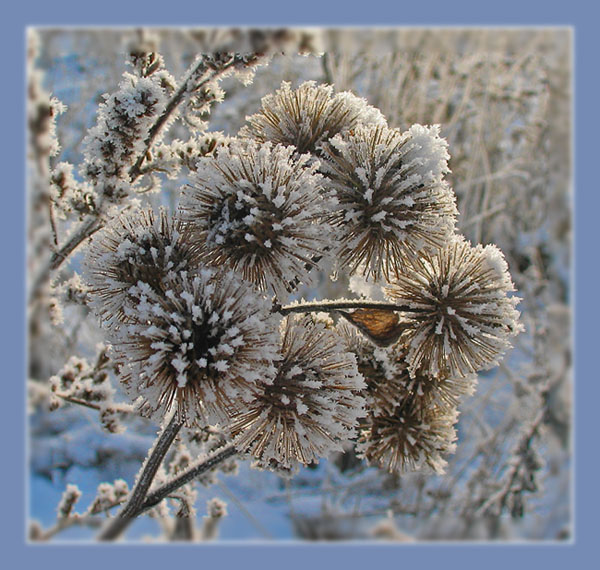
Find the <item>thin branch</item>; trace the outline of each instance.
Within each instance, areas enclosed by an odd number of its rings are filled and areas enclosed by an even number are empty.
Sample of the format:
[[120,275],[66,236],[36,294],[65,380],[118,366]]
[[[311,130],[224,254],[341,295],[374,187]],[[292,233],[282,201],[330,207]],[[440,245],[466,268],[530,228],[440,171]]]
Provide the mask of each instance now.
[[170,422],[160,435],[157,440],[147,460],[142,468],[140,477],[135,486],[126,505],[123,508],[99,535],[97,539],[106,541],[118,538],[127,527],[140,512],[141,507],[158,469],[162,463],[164,457],[182,426],[181,422],[177,421],[177,417],[175,414]]
[[58,248],[58,237],[54,215],[52,199],[48,196],[46,196],[46,199],[48,210],[49,221],[51,229],[53,242],[54,246]]
[[272,311],[285,315],[291,313],[324,312],[332,312],[337,310],[350,309],[374,309],[395,311],[408,312],[422,312],[422,310],[409,307],[409,306],[377,301],[353,300],[331,301],[320,301],[301,303],[285,306],[275,305]]
[[[201,57],[198,62],[190,69],[179,88],[171,98],[162,114],[158,118],[149,131],[144,150],[140,153],[136,161],[129,171],[130,184],[134,182],[141,174],[141,167],[152,145],[163,127],[183,100],[186,93],[190,91],[190,82],[196,79],[197,73],[205,63]],[[84,241],[103,226],[103,222],[100,218],[100,207],[95,213],[89,215],[84,221],[68,242],[52,255],[50,263],[35,281],[32,291],[37,291],[38,287],[48,279],[49,273],[58,269],[70,254]],[[256,61],[248,62],[234,57],[231,62],[218,69],[212,69],[195,85],[193,90],[197,91],[209,83],[228,73],[237,67],[244,66],[256,65],[261,56],[257,54]]]
[[[249,63],[234,57],[226,64],[221,67],[215,69],[207,66],[206,60],[201,56],[196,64],[189,70],[180,86],[172,96],[165,109],[151,128],[145,143],[145,148],[129,171],[130,179],[133,182],[141,173],[141,166],[158,135],[163,126],[166,124],[173,113],[183,100],[186,94],[192,91],[200,91],[204,86],[230,72],[231,70],[241,66],[246,67]],[[201,72],[205,75],[198,81],[199,72]],[[196,83],[192,86],[192,81]]]
[[225,484],[220,481],[219,480],[218,485],[220,488],[246,517],[250,522],[258,531],[264,538],[269,539],[273,539],[273,536],[260,522],[245,506]]
[[[507,499],[518,476],[523,463],[522,460],[513,463],[509,470],[503,486],[500,490],[491,496],[477,509],[476,514],[485,514],[495,504],[499,504],[501,511],[506,504]],[[546,415],[546,408],[544,405],[538,412],[536,417],[528,429],[520,440],[513,454],[514,455],[521,455],[524,450],[529,449],[533,439],[538,433],[539,428],[543,421]]]
[[49,540],[61,532],[73,526],[88,526],[92,527],[101,526],[104,521],[98,515],[105,513],[111,509],[123,503],[124,499],[120,499],[105,506],[101,509],[93,513],[80,515],[76,514],[63,519],[59,519],[54,525],[43,532],[33,540],[42,542]]
[[67,242],[61,247],[59,251],[55,252],[52,256],[49,267],[50,271],[56,270],[73,251],[86,239],[92,235],[102,227],[102,223],[97,214],[89,214],[82,223],[77,232],[75,232]]
[[235,455],[238,452],[232,444],[223,448],[215,454],[207,459],[202,461],[191,467],[186,471],[148,495],[137,515],[157,505],[158,503],[185,484],[191,481],[201,475],[211,470],[220,463]]
[[[98,411],[102,411],[103,407],[99,404],[64,394],[56,392],[52,392],[52,394],[61,399],[67,402],[82,406]],[[131,413],[133,410],[133,406],[129,404],[121,403],[113,403],[110,407],[117,412],[122,413]]]
[[59,268],[72,252],[82,243],[102,227],[103,223],[97,214],[89,214],[81,224],[78,229],[64,245],[57,251],[53,253],[47,265],[45,265],[33,281],[30,290],[30,302],[32,302],[42,286],[49,278],[51,272]]

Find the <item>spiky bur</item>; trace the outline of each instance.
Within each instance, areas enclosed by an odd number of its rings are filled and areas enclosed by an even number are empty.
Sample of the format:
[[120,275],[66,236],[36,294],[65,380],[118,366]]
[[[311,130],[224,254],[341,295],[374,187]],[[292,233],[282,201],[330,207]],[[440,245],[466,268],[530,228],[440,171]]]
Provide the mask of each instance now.
[[330,222],[339,229],[339,264],[353,273],[358,271],[377,280],[401,271],[403,258],[418,256],[423,249],[442,246],[454,230],[457,213],[454,194],[442,177],[448,172],[447,142],[439,136],[439,127],[414,125],[404,133],[377,124],[373,125],[359,125],[349,132],[338,135],[322,146],[322,162],[320,170],[325,174],[328,187],[334,189],[339,205],[331,214]]
[[420,373],[411,378],[406,360],[407,350],[399,343],[386,348],[376,346],[350,325],[344,322],[338,322],[336,329],[343,339],[347,349],[356,356],[358,369],[365,379],[366,388],[363,394],[367,402],[368,410],[375,414],[383,413],[392,414],[395,409],[409,399],[418,399],[423,407],[432,406],[449,411],[457,407],[461,399],[473,393],[476,383],[476,378],[472,376],[464,377],[435,377]]
[[317,173],[315,165],[307,166],[308,156],[293,157],[293,148],[246,141],[237,141],[222,149],[217,156],[200,160],[190,186],[183,189],[180,205],[180,216],[188,223],[203,258],[209,265],[230,268],[264,291],[270,291],[284,299],[293,288],[293,283],[301,282],[311,286],[314,277],[311,273],[329,242],[328,226],[323,221],[324,214],[333,207],[333,202],[321,185],[321,176]]
[[425,253],[408,261],[404,272],[396,277],[385,292],[393,301],[412,308],[401,315],[407,326],[401,338],[407,349],[406,358],[412,378],[421,373],[438,377],[465,376],[496,365],[498,359],[511,345],[509,339],[520,331],[519,312],[514,308],[520,299],[508,295],[514,290],[505,260],[500,250],[494,245],[472,247],[464,238],[457,237],[445,247],[433,253]]
[[386,348],[377,347],[347,323],[339,322],[336,328],[350,351],[356,355],[358,369],[365,379],[366,387],[363,393],[367,402],[368,415],[361,423],[359,440],[356,447],[356,452],[370,463],[394,472],[420,469],[423,465],[427,465],[440,474],[446,464],[444,456],[454,451],[455,430],[453,426],[458,419],[457,407],[461,398],[472,393],[475,385],[475,377],[436,377],[420,373],[411,378],[406,360],[406,349],[399,343]]
[[199,257],[195,252],[190,237],[180,221],[169,216],[162,208],[157,215],[151,210],[142,210],[115,218],[102,230],[95,235],[89,248],[84,263],[84,275],[89,287],[88,291],[91,307],[105,320],[109,327],[128,321],[126,314],[127,308],[138,303],[138,298],[130,293],[130,289],[142,283],[157,291],[165,291],[165,281],[173,274],[180,271],[195,272],[200,264]]
[[356,446],[357,453],[371,464],[384,468],[391,472],[400,471],[413,471],[428,466],[437,473],[443,473],[446,463],[444,456],[455,451],[456,432],[453,426],[457,420],[458,413],[455,409],[447,410],[432,406],[423,407],[418,399],[409,399],[391,413],[370,414]]
[[359,393],[364,386],[362,377],[357,371],[355,357],[346,351],[340,338],[323,324],[307,317],[288,317],[281,323],[281,355],[275,376],[258,387],[255,398],[246,410],[234,417],[229,428],[239,451],[249,453],[256,458],[260,466],[293,471],[299,464],[306,465],[342,448],[342,444],[354,436],[358,418],[364,415],[364,401]]
[[180,271],[170,277],[163,292],[158,293],[143,281],[130,288],[129,294],[138,301],[125,311],[129,323],[113,329],[111,339],[117,361],[121,366],[121,379],[143,415],[160,420],[174,407],[178,421],[191,425],[206,425],[224,420],[251,399],[254,386],[258,380],[269,381],[273,372],[271,363],[277,358],[276,324],[268,303],[232,273],[220,273],[204,268],[194,274]]
[[387,122],[379,110],[369,105],[365,99],[360,98],[349,92],[334,93],[331,85],[317,85],[313,80],[302,83],[297,89],[292,89],[290,83],[282,82],[281,87],[275,93],[263,96],[261,110],[247,119],[248,124],[240,130],[240,136],[251,138],[260,142],[270,142],[287,146],[292,145],[299,154],[309,153],[318,155],[320,144],[339,133],[354,128],[357,124],[370,123],[383,125]]

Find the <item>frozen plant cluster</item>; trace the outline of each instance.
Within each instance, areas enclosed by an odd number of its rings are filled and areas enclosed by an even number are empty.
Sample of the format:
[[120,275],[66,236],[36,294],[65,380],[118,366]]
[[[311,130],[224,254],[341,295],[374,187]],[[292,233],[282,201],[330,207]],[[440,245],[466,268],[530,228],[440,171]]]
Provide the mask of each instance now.
[[[78,404],[97,411],[104,430],[117,435],[145,418],[161,428],[129,489],[121,480],[101,485],[85,513],[74,511],[82,492],[70,484],[60,502],[55,527],[31,529],[31,538],[47,539],[74,525],[99,526],[98,540],[118,540],[134,520],[145,513],[158,521],[167,540],[213,540],[228,509],[217,497],[209,500],[201,529],[195,527],[198,482],[211,487],[215,469],[234,475],[239,463],[292,480],[325,459],[347,458],[391,477],[443,474],[460,445],[457,434],[458,411],[475,392],[478,374],[498,366],[524,328],[507,259],[497,245],[478,242],[462,231],[450,166],[452,147],[429,117],[398,128],[365,98],[326,82],[282,81],[277,89],[263,96],[236,132],[208,131],[214,105],[226,102],[224,88],[246,89],[258,66],[275,65],[282,45],[293,53],[306,51],[307,35],[269,32],[259,37],[240,32],[254,52],[216,51],[195,57],[179,81],[169,72],[152,35],[145,32],[127,48],[130,68],[98,108],[95,123],[83,139],[81,165],[50,160],[60,149],[53,122],[32,131],[30,147],[40,166],[35,173],[41,204],[38,219],[48,216],[50,231],[47,260],[33,267],[32,308],[86,323],[86,331],[102,339],[94,365],[77,353],[77,331],[70,341],[72,352],[51,374],[48,388],[31,381],[31,406],[55,410]],[[530,471],[515,463],[514,481],[542,468],[537,458],[522,451]],[[67,274],[65,262],[82,252],[81,274]],[[31,110],[39,99],[55,101],[32,89]],[[95,514],[113,512],[104,524]],[[534,423],[529,440],[538,433]]]

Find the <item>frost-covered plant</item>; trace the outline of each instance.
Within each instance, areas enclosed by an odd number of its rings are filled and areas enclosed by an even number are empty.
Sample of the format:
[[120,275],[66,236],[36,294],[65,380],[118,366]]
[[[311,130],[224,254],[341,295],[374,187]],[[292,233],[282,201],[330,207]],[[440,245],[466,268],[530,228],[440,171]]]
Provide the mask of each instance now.
[[183,189],[180,207],[181,216],[194,234],[193,239],[206,263],[218,267],[229,267],[262,290],[271,291],[284,300],[286,293],[294,289],[297,283],[314,284],[314,278],[311,274],[332,239],[324,216],[334,205],[322,183],[322,178],[316,171],[316,165],[308,166],[309,155],[294,157],[292,148],[263,143],[240,141],[223,148],[216,157],[199,160],[191,184]]
[[362,123],[382,125],[386,124],[385,118],[378,109],[371,106],[363,99],[349,92],[334,93],[332,85],[318,85],[313,81],[306,81],[296,89],[292,89],[290,82],[283,82],[280,88],[273,94],[263,97],[261,111],[247,118],[248,125],[241,128],[240,135],[262,142],[293,146],[299,154],[310,153],[319,154],[321,144],[341,132],[349,130]]
[[458,236],[442,249],[407,260],[405,271],[398,275],[386,290],[391,300],[407,307],[404,320],[407,326],[402,335],[402,343],[409,347],[406,357],[411,375],[421,372],[429,375],[445,377],[455,375],[464,376],[496,365],[500,356],[510,347],[510,338],[520,332],[519,313],[515,308],[520,298],[508,295],[514,290],[505,259],[499,249],[492,245],[474,246]]
[[329,186],[334,189],[339,206],[331,213],[331,223],[340,229],[339,263],[354,272],[359,269],[376,280],[402,271],[403,260],[407,257],[417,257],[423,249],[440,248],[453,232],[457,213],[453,192],[443,177],[449,170],[447,144],[439,135],[439,128],[414,125],[404,133],[379,124],[365,126],[359,125],[348,132],[335,136],[322,146],[323,163],[320,170],[326,174]]
[[363,386],[363,380],[357,369],[354,357],[345,351],[340,338],[323,324],[315,321],[309,315],[299,319],[292,316],[286,318],[282,324],[281,339],[281,359],[276,363],[277,371],[273,379],[263,385],[248,408],[233,418],[230,428],[237,448],[249,452],[265,466],[271,465],[285,470],[294,469],[298,464],[305,465],[318,462],[320,457],[329,455],[333,450],[341,449],[341,444],[352,437],[358,418],[364,415],[362,397],[358,394]]
[[174,88],[174,79],[159,66],[155,69],[145,68],[149,76],[141,76],[134,74],[125,74],[117,92],[107,97],[105,103],[100,105],[97,124],[91,129],[83,142],[85,159],[82,166],[82,175],[93,184],[97,197],[117,204],[128,196],[131,184],[130,169],[134,166],[139,155],[144,152],[148,135],[157,118],[164,112]]
[[141,413],[160,421],[174,408],[179,423],[206,425],[226,419],[251,399],[253,386],[259,381],[268,382],[272,372],[273,361],[277,359],[276,344],[268,304],[232,273],[220,273],[202,267],[196,272],[176,271],[167,279],[162,290],[140,281],[128,290],[134,302],[125,308],[126,324],[114,329],[110,336],[116,361],[121,367],[121,379],[134,398],[141,397],[139,408]]
[[338,325],[338,330],[345,342],[347,349],[356,356],[358,369],[365,379],[366,385],[364,392],[368,410],[376,414],[382,412],[392,413],[404,401],[411,398],[417,398],[423,407],[434,405],[441,409],[454,410],[462,399],[474,391],[476,380],[474,376],[463,377],[457,376],[452,377],[422,373],[410,374],[406,359],[407,349],[401,341],[388,348],[377,347],[353,327],[342,321]]
[[81,219],[86,215],[91,213],[95,210],[94,198],[94,194],[89,184],[81,184],[75,179],[72,164],[65,162],[61,162],[55,166],[51,174],[50,183],[51,198],[57,209],[60,218],[67,219],[71,214],[75,214]]
[[357,445],[358,455],[366,458],[369,463],[380,465],[390,471],[419,469],[426,465],[435,472],[442,473],[446,464],[445,456],[455,451],[456,433],[454,427],[458,413],[455,409],[450,411],[433,405],[424,407],[418,398],[409,398],[391,413],[381,412],[377,414],[370,414]]
[[[209,503],[203,532],[192,525],[197,497],[192,481],[213,484],[212,468],[235,472],[234,457],[253,459],[253,466],[288,475],[350,449],[360,460],[396,475],[428,467],[440,475],[455,448],[459,404],[474,391],[477,372],[495,366],[522,328],[506,260],[495,245],[472,245],[457,233],[458,212],[449,179],[448,146],[437,125],[414,124],[404,130],[390,127],[379,110],[352,93],[307,80],[294,90],[289,82],[262,98],[261,108],[238,133],[207,132],[210,106],[225,100],[221,79],[230,74],[243,81],[271,56],[278,41],[268,34],[249,40],[252,45],[273,42],[270,48],[246,54],[224,51],[198,56],[180,82],[171,77],[152,41],[128,48],[132,69],[100,107],[97,120],[83,141],[84,159],[78,170],[64,161],[47,170],[50,196],[61,220],[81,223],[54,253],[48,270],[55,270],[89,236],[84,263],[84,286],[67,280],[62,287],[97,314],[110,349],[95,366],[73,356],[52,378],[51,407],[70,402],[98,410],[107,431],[120,432],[122,415],[143,415],[162,427],[131,489],[116,484],[100,487],[86,517],[122,507],[98,534],[102,541],[119,538],[131,520],[146,512],[160,521],[169,540],[211,539],[227,507],[217,499]],[[332,286],[332,265],[341,290],[352,276],[366,278],[371,288],[383,287],[388,300],[352,299],[306,302],[296,298],[321,286]],[[78,490],[69,486],[59,506],[58,530],[73,523]],[[144,191],[162,189],[158,176],[170,187],[171,209],[137,208],[138,200],[158,202]],[[134,405],[115,404],[109,378],[117,378]],[[524,480],[530,471],[518,468],[514,475]],[[169,520],[171,507],[176,504],[175,522]],[[31,389],[33,396],[42,401],[42,391]]]
[[84,271],[89,287],[90,305],[109,325],[128,321],[127,313],[138,300],[131,292],[131,288],[143,284],[164,295],[168,286],[166,280],[180,271],[196,272],[200,264],[200,257],[194,253],[194,248],[189,234],[179,220],[173,219],[162,209],[157,215],[151,210],[141,210],[131,214],[118,216],[93,238],[84,262]]

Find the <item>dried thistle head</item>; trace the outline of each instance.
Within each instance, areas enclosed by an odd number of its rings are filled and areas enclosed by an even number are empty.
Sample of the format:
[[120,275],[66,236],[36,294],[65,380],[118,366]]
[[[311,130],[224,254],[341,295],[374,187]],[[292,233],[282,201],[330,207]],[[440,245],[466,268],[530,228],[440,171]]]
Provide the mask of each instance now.
[[180,206],[181,217],[187,222],[204,260],[210,265],[231,268],[259,288],[285,297],[297,282],[312,284],[311,271],[315,268],[329,242],[328,226],[323,223],[324,213],[331,208],[332,202],[321,186],[321,177],[314,166],[307,166],[308,156],[293,157],[293,148],[238,141],[223,149],[214,157],[200,160],[191,186],[184,188]]
[[354,356],[348,353],[338,335],[323,324],[307,317],[288,317],[282,322],[281,355],[274,379],[262,384],[247,409],[233,419],[230,428],[237,448],[254,456],[261,465],[289,471],[299,464],[306,465],[341,448],[343,442],[353,437],[358,418],[363,415],[364,399],[358,394],[363,387],[363,380],[357,370]]
[[374,415],[385,414],[391,415],[397,407],[402,406],[409,400],[418,400],[418,405],[425,407],[433,406],[449,411],[457,407],[461,398],[472,394],[476,383],[475,377],[436,377],[422,373],[410,376],[406,359],[407,350],[401,343],[385,348],[378,347],[347,323],[339,322],[336,329],[343,339],[348,350],[355,354],[359,371],[365,379],[366,388],[363,392],[369,412]]
[[335,328],[343,341],[347,350],[355,355],[358,369],[364,378],[365,386],[363,393],[367,404],[367,409],[372,413],[386,409],[390,414],[398,406],[407,393],[402,376],[395,371],[389,361],[388,352],[376,346],[353,327],[347,323],[340,321]]
[[494,366],[501,355],[511,346],[509,339],[520,331],[519,312],[514,308],[520,299],[508,295],[514,288],[503,255],[495,245],[473,246],[458,236],[445,247],[433,253],[424,253],[421,257],[408,260],[405,272],[396,277],[387,289],[387,294],[393,301],[411,308],[401,315],[407,326],[401,338],[407,349],[406,358],[411,376],[422,374],[438,377],[463,376]]
[[128,323],[114,330],[111,339],[118,363],[121,367],[121,378],[129,393],[138,400],[139,410],[148,417],[161,418],[174,408],[179,420],[189,425],[204,425],[224,420],[251,398],[253,386],[259,380],[268,381],[272,373],[272,361],[277,358],[276,323],[270,313],[270,305],[233,274],[202,269],[195,275],[182,271],[170,276],[163,295],[143,283],[131,288],[130,293],[138,302],[127,311]]
[[408,398],[391,413],[369,414],[356,447],[358,456],[366,459],[368,463],[384,468],[390,472],[403,471],[415,471],[427,466],[437,473],[443,473],[446,462],[443,456],[455,451],[456,432],[454,428],[458,415],[456,409],[442,409],[435,406],[423,406],[421,400]]
[[194,272],[199,265],[199,258],[192,245],[190,238],[181,222],[170,217],[162,208],[157,215],[151,210],[142,210],[115,218],[102,230],[95,235],[84,260],[84,275],[89,286],[88,291],[91,307],[111,326],[128,321],[125,312],[128,306],[138,301],[131,297],[129,290],[142,282],[158,292],[165,290],[165,283],[171,274],[184,270]]
[[263,97],[261,111],[247,118],[248,124],[240,130],[240,136],[254,139],[258,141],[293,146],[299,154],[309,153],[318,154],[320,144],[341,132],[349,130],[362,123],[386,124],[385,119],[379,110],[369,105],[365,99],[360,98],[349,92],[333,93],[333,87],[329,85],[317,85],[313,80],[302,83],[297,89],[292,89],[290,83],[284,82],[276,92]]
[[353,273],[358,271],[377,280],[383,275],[387,277],[402,270],[404,257],[415,257],[424,249],[442,246],[454,230],[457,213],[454,194],[442,177],[448,170],[447,161],[449,157],[445,140],[439,137],[439,127],[414,125],[404,133],[378,124],[358,126],[333,138],[323,145],[321,170],[326,176],[329,188],[333,189],[339,205],[332,213],[330,222],[339,229],[339,264]]

